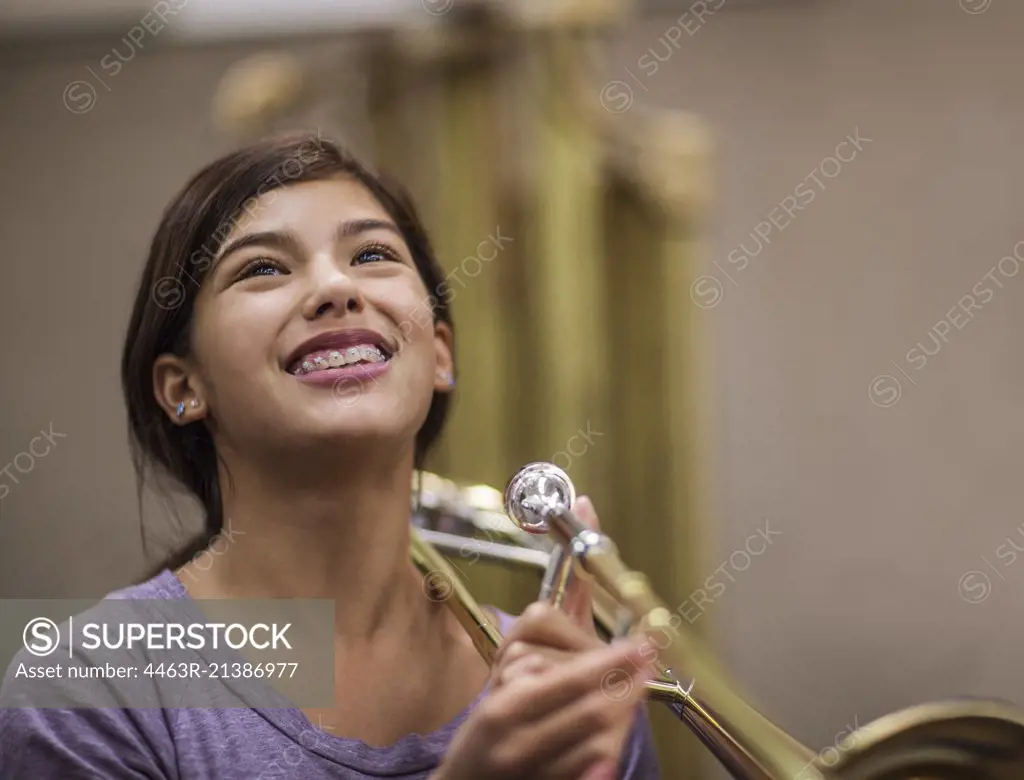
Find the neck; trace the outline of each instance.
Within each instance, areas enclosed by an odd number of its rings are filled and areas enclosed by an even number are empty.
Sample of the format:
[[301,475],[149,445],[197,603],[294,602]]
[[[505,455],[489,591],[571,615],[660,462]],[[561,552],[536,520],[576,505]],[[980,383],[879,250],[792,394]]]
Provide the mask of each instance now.
[[365,457],[335,460],[333,468],[298,468],[293,461],[291,469],[254,464],[231,453],[224,453],[230,476],[221,474],[225,540],[215,546],[217,553],[205,558],[201,570],[196,561],[182,569],[182,579],[191,594],[198,597],[335,599],[338,632],[355,640],[372,637],[385,623],[403,625],[426,613],[422,579],[409,557],[412,452],[384,461]]

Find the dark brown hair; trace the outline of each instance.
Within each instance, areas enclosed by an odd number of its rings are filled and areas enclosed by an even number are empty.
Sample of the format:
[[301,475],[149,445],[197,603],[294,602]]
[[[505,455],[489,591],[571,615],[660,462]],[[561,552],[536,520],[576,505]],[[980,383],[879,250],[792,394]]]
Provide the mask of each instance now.
[[[193,309],[198,291],[223,240],[240,221],[257,207],[255,199],[289,184],[340,177],[350,178],[365,186],[398,225],[430,296],[434,319],[454,327],[445,297],[437,292],[445,279],[411,198],[402,186],[384,175],[372,172],[338,144],[305,133],[272,136],[219,158],[194,175],[168,205],[153,238],[128,325],[121,361],[121,381],[127,409],[130,448],[136,473],[140,510],[148,469],[171,476],[199,500],[205,515],[205,530],[154,569],[179,568],[205,549],[222,529],[224,521],[218,479],[217,454],[206,426],[200,422],[182,426],[173,423],[155,400],[152,367],[159,354],[170,352],[184,357],[190,350]],[[416,436],[415,458],[418,469],[442,431],[449,404],[448,394],[435,393],[426,420]]]

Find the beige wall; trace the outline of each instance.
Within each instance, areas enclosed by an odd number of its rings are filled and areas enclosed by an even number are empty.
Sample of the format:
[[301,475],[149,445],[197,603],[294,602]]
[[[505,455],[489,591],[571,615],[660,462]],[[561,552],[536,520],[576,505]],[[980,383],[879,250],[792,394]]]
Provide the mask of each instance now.
[[[832,744],[838,732],[905,705],[958,694],[1003,696],[1024,705],[1024,680],[1017,661],[1023,649],[1024,559],[1012,565],[1008,536],[1024,551],[1024,521],[1016,455],[1024,439],[1024,368],[1017,335],[1024,324],[1024,276],[987,275],[1024,237],[1020,192],[1024,163],[1021,150],[1024,5],[996,1],[982,14],[968,15],[955,1],[864,2],[860,0],[716,14],[690,34],[657,71],[642,57],[665,34],[673,19],[646,21],[615,47],[607,77],[629,82],[628,67],[636,100],[692,108],[712,124],[719,147],[712,249],[706,273],[718,277],[724,293],[716,306],[701,311],[712,345],[717,431],[718,524],[706,557],[713,603],[704,605],[727,660],[763,709],[817,750]],[[750,234],[856,128],[871,141],[848,163],[825,163],[815,198],[790,221],[777,210],[767,246],[744,269],[727,258],[741,243],[757,251]],[[962,599],[957,583],[972,569],[990,576],[991,594],[978,604]],[[902,393],[891,407],[873,404],[868,389],[879,374],[898,377]],[[949,315],[942,349],[922,363],[917,341],[937,352],[928,332]],[[991,292],[978,291],[971,317],[948,313],[980,280]],[[777,534],[762,555],[763,541],[746,542],[767,520]],[[893,402],[896,386],[884,378],[873,396],[881,404]],[[964,582],[966,598],[984,596],[980,574]],[[1014,275],[1016,260],[1002,266]]]
[[[967,14],[955,0],[835,0],[721,11],[676,36],[680,45],[655,73],[644,55],[675,23],[672,15],[638,22],[612,46],[606,78],[631,83],[637,102],[691,108],[710,121],[718,146],[717,187],[707,272],[721,281],[722,300],[701,312],[714,357],[717,513],[705,559],[714,601],[702,608],[728,663],[765,711],[815,749],[830,745],[838,731],[904,705],[959,694],[1001,695],[1024,705],[1024,681],[1016,666],[1024,640],[1018,617],[1024,593],[1024,560],[1008,565],[1008,536],[1024,549],[1017,456],[1024,434],[1024,372],[1017,347],[1024,279],[990,271],[1024,238],[1018,190],[1024,167],[1021,150],[1024,5],[997,0],[983,13]],[[66,436],[17,483],[0,502],[0,596],[100,595],[139,571],[139,530],[117,373],[120,342],[136,274],[163,204],[189,173],[228,144],[211,127],[208,108],[215,79],[243,50],[147,51],[123,69],[88,114],[74,115],[62,106],[61,91],[110,49],[98,44],[75,49],[24,48],[6,56],[0,72],[3,282],[0,286],[0,360],[5,367],[0,425],[0,467],[7,464],[50,424]],[[742,270],[727,257],[782,202],[806,180],[816,197],[787,224],[779,210],[766,248]],[[837,173],[826,161],[820,189],[809,176],[854,128],[871,141]],[[947,315],[953,320],[940,350],[923,365],[913,349]],[[772,544],[749,561],[735,551],[763,549],[746,539],[768,520]],[[980,282],[993,292],[975,292],[972,317],[947,314]],[[896,404],[890,379],[869,390],[878,375],[893,375],[902,385]]]

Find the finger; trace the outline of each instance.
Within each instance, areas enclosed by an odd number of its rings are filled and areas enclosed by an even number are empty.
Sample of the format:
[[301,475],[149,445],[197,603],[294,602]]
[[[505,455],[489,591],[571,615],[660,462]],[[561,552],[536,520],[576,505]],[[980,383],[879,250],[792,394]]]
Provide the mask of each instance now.
[[538,674],[549,670],[558,664],[564,664],[577,657],[577,652],[559,650],[518,641],[509,647],[500,664],[493,668],[492,676],[495,688],[505,686],[522,675]]
[[582,780],[615,780],[620,777],[619,769],[622,763],[622,755],[626,742],[625,737],[621,741],[621,747],[611,750],[605,745],[607,741],[603,736],[573,747],[564,755],[547,764],[545,777],[554,778],[578,778]]
[[[575,571],[566,590],[565,597],[563,601],[563,609],[584,630],[596,636],[593,617],[593,583]],[[572,511],[584,525],[593,530],[600,530],[599,519],[591,501],[588,496],[582,496],[577,499]]]
[[618,775],[620,761],[605,760],[591,765],[584,775],[582,775],[582,780],[614,780]]
[[[621,765],[623,753],[629,737],[628,726],[621,735],[610,736],[603,734],[570,747],[559,756],[554,757],[545,764],[545,776],[552,778],[579,778],[583,780],[614,780],[620,776],[618,770]],[[599,766],[605,774],[598,773]]]
[[[624,701],[637,696],[644,697],[647,686],[631,685],[627,691],[621,691],[621,684],[624,679],[634,679],[638,675],[643,679],[649,679],[654,672],[644,657],[644,649],[641,641],[631,638],[618,641],[609,646],[578,654],[571,662],[557,665],[550,670],[539,674],[519,678],[495,693],[489,708],[498,710],[497,715],[515,719],[521,722],[540,719],[550,713],[570,706],[592,693],[606,699]],[[610,680],[620,683],[620,693],[609,695]]]
[[621,700],[609,698],[599,691],[592,693],[571,705],[556,711],[536,723],[526,723],[514,739],[530,754],[529,763],[543,763],[553,777],[579,777],[590,765],[603,760],[617,762],[636,719],[637,706],[643,695],[641,674],[631,696]]
[[524,656],[508,663],[496,673],[495,687],[503,687],[527,675],[536,675],[550,670],[556,662],[542,654],[538,653]]
[[544,602],[534,602],[516,620],[499,648],[494,661],[495,666],[502,664],[505,656],[517,642],[569,651],[580,651],[597,648],[603,644],[596,636],[590,635],[560,610]]
[[516,736],[510,752],[519,750],[521,745],[526,764],[545,768],[544,775],[558,778],[581,777],[591,765],[604,761],[618,763],[627,740],[633,719],[631,710],[618,709],[615,713],[597,712],[593,709],[602,703],[596,700],[573,708],[568,712],[559,712],[535,726],[527,726]]
[[559,649],[524,641],[517,641],[511,643],[502,656],[502,664],[507,666],[517,662],[526,657],[541,656],[553,662],[562,662],[572,659],[578,651]]

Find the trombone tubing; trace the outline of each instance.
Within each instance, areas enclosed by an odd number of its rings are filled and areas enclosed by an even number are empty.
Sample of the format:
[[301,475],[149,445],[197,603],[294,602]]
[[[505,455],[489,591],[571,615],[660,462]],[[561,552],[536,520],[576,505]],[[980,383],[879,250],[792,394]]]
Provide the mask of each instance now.
[[681,629],[681,622],[657,595],[645,575],[626,566],[610,537],[585,526],[569,508],[546,512],[549,531],[571,554],[577,567],[599,585],[648,632],[661,631],[669,641],[659,648],[659,662],[669,664],[669,669],[684,669],[694,680],[683,701],[697,721],[695,733],[736,777],[763,780],[788,780],[800,776],[813,766],[811,777],[824,777],[813,758],[813,753],[758,712],[740,697],[709,651],[694,633]]
[[[425,577],[439,577],[447,587],[454,582],[451,595],[461,604],[453,604],[460,621],[471,630],[476,626],[488,626],[486,638],[495,650],[504,638],[478,606],[466,587],[457,579],[451,564],[437,553],[437,549],[452,554],[477,554],[484,559],[513,567],[545,572],[551,555],[541,550],[533,550],[512,545],[466,538],[453,534],[415,527],[412,531],[412,557]],[[648,691],[651,699],[669,704],[676,703],[687,694],[678,682],[665,675],[648,683]],[[602,631],[610,635],[615,635],[615,621],[601,605],[594,604],[594,621]],[[463,605],[467,610],[460,615]],[[484,654],[488,660],[494,656]]]
[[[755,723],[761,735],[766,735],[790,755],[786,763],[789,774],[779,774],[768,769],[744,740],[737,738],[706,698],[692,694],[693,686],[686,690],[663,664],[657,663],[659,677],[647,683],[648,698],[667,706],[734,776],[754,780],[779,780],[798,776],[811,780],[813,775],[805,774],[815,756],[811,751],[755,712]],[[503,636],[461,581],[456,577],[450,564],[437,550],[463,554],[471,551],[488,560],[511,566],[545,571],[551,557],[546,552],[519,548],[514,545],[468,539],[458,535],[413,527],[412,532],[412,558],[426,578],[441,576],[452,591],[445,599],[462,626],[469,632],[478,651],[492,665]],[[589,564],[581,563],[582,568],[615,596],[622,596],[623,575],[643,577],[606,559],[603,563]],[[609,635],[615,635],[615,621],[600,604],[594,603],[595,623]],[[621,583],[619,588],[609,589],[606,584]],[[607,538],[606,546],[614,547]],[[797,759],[801,767],[795,769]]]
[[550,555],[544,551],[495,542],[464,537],[434,530],[421,528],[416,530],[421,538],[443,552],[465,556],[474,555],[496,562],[511,564],[515,567],[534,568],[543,570],[547,567]]

